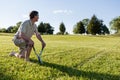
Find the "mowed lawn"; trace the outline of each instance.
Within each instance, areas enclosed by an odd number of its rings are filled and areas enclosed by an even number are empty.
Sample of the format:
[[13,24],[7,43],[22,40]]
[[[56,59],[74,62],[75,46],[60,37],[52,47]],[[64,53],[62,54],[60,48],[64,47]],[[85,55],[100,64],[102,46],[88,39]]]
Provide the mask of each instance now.
[[[20,59],[13,57],[9,57],[8,55],[11,51],[15,51],[18,52],[18,48],[12,43],[13,34],[0,34],[0,80],[120,80],[120,37],[108,36],[92,36],[72,35],[64,35],[66,36],[58,35],[46,35],[42,36],[45,41],[47,45],[43,52],[42,59],[44,63],[43,65],[40,65],[33,51],[33,49],[30,58],[32,63],[26,62],[22,59]],[[32,37],[35,43],[35,47],[38,53],[40,51],[41,47],[41,43],[37,40],[35,36]]]

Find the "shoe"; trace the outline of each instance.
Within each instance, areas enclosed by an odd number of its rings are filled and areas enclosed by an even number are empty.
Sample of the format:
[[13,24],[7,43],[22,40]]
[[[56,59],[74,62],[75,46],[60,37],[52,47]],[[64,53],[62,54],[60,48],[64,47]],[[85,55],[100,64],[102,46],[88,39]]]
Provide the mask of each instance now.
[[13,52],[9,53],[9,56],[12,56],[10,57],[15,56],[15,52],[11,51]]

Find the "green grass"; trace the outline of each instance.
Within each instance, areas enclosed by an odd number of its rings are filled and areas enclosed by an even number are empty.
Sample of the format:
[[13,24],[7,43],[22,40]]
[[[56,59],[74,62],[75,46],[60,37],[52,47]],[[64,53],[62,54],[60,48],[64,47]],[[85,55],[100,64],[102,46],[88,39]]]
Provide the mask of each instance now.
[[[54,35],[46,35],[42,36],[45,41],[47,45],[44,51],[42,57],[43,62],[44,60],[44,65],[39,65],[39,64],[33,50],[30,57],[32,63],[28,63],[23,60],[24,59],[20,59],[13,57],[9,57],[8,54],[13,50],[18,52],[18,48],[13,44],[12,40],[13,34],[0,34],[0,80],[120,80],[120,39],[119,37],[109,36],[91,36],[71,35],[64,36]],[[37,40],[35,36],[33,36],[33,40],[35,41],[35,46],[38,53],[41,48],[41,43]]]

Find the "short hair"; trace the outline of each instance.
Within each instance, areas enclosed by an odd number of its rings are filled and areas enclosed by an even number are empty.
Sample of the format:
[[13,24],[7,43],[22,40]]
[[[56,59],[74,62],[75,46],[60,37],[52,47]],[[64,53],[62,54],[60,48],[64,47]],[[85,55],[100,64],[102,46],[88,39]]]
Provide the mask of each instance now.
[[38,11],[31,11],[29,15],[30,19],[33,19],[35,17],[33,16],[38,16],[39,12],[38,14]]

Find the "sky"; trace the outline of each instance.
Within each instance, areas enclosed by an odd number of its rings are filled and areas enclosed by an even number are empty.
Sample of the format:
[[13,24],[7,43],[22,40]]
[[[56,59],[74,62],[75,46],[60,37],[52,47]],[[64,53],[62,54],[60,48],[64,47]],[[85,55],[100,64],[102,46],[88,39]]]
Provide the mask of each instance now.
[[22,21],[22,22],[28,19],[29,19],[29,13],[33,10],[37,10],[39,13],[39,20],[36,24],[38,25],[41,22],[50,23],[52,27],[53,26],[55,31],[53,32],[55,33],[59,32],[59,26],[61,22],[64,22],[66,29],[67,32],[72,34],[73,32],[73,26],[78,22],[86,18],[90,18],[89,19],[93,16],[94,13],[97,17],[97,18],[102,19],[107,26],[109,27],[109,22],[114,18],[120,16],[120,0],[1,0],[0,5],[0,28],[7,28],[10,26],[14,26],[17,22]]

